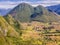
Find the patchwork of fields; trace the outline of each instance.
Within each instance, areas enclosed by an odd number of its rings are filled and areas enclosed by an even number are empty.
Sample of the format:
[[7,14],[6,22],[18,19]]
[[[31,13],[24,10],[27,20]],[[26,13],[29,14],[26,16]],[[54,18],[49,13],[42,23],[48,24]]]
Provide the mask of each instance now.
[[48,23],[35,22],[30,22],[32,23],[23,23],[22,25],[24,29],[22,31],[22,37],[20,37],[24,40],[28,40],[31,39],[31,41],[32,41],[34,45],[60,45],[60,24],[56,22]]

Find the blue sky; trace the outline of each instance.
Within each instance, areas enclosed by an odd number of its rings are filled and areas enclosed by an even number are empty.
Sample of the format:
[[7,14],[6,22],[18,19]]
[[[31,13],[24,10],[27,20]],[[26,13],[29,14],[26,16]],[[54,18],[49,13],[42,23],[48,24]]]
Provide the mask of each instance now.
[[24,2],[31,4],[33,6],[42,5],[46,7],[47,6],[53,5],[60,4],[60,0],[0,0],[0,8],[7,9],[12,8],[21,3]]

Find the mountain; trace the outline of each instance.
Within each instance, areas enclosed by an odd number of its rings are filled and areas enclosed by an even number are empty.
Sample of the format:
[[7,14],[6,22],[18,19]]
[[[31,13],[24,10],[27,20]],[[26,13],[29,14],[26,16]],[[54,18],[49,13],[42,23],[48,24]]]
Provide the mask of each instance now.
[[[36,12],[34,13],[38,13],[36,17],[31,20],[34,20],[42,22],[51,22],[60,20],[59,17],[59,16],[52,12],[50,12],[45,8],[44,7],[39,5],[40,6],[38,6],[34,8]],[[58,17],[58,18],[57,19],[57,17]]]
[[[33,7],[28,4],[22,3],[24,4],[20,4],[8,13],[8,14],[12,15],[15,19],[22,21],[20,22],[25,22],[26,20],[26,22],[30,20],[30,15],[33,14],[34,10]],[[23,18],[24,18],[24,19],[23,20]]]
[[56,5],[46,7],[49,11],[53,11],[58,14],[60,15],[60,4]]
[[52,22],[59,21],[60,20],[60,16],[59,16],[54,13],[47,10],[48,9],[40,5],[36,7],[34,7],[30,5],[25,3],[22,3],[20,4],[10,11],[7,15],[9,14],[15,18],[16,20],[20,20],[22,22],[27,22],[34,21],[47,22]]

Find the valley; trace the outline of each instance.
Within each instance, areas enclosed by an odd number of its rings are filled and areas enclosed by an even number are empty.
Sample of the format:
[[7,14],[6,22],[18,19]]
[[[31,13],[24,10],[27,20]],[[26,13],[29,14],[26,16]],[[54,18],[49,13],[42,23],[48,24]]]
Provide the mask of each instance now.
[[57,16],[55,12],[52,12],[48,11],[48,9],[40,5],[36,7],[34,7],[30,5],[25,3],[22,3],[18,5],[14,8],[8,12],[7,10],[8,13],[6,15],[2,16],[0,16],[0,45],[60,45],[60,15],[57,14]]

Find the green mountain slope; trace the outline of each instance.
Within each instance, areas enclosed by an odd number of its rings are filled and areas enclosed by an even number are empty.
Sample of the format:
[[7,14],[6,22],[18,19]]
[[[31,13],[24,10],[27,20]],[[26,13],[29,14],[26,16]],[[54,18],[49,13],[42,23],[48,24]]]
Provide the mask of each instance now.
[[[21,34],[21,31],[20,31],[20,23],[18,21],[14,20],[11,15],[4,17],[0,16],[0,45],[16,45],[19,44],[17,43],[17,40],[20,40],[20,34]],[[14,42],[15,40],[16,42]],[[14,42],[14,43],[13,42]]]
[[8,15],[4,17],[7,22],[18,32],[20,33],[21,31],[20,32],[21,26],[19,21],[14,19],[11,15]]
[[[5,32],[8,33],[8,36],[14,36],[14,35],[18,36],[18,34],[12,26],[8,24],[8,23],[1,15],[0,18],[0,24],[1,32],[2,30],[5,35]],[[6,35],[7,35],[7,34],[6,33]]]
[[34,10],[33,7],[28,4],[22,3],[24,4],[20,4],[12,10],[10,11],[12,12],[9,12],[14,18],[21,21],[21,22],[25,22],[30,21],[30,15],[33,14]]

